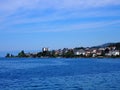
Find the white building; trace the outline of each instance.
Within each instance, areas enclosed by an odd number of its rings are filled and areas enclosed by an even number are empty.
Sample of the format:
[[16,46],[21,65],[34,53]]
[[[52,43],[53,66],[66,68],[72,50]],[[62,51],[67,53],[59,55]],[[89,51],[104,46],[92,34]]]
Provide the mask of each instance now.
[[74,53],[76,55],[85,55],[85,51],[82,49],[78,50],[75,50]]
[[113,56],[119,56],[120,54],[120,52],[117,50],[116,50],[112,52]]
[[114,50],[116,51],[108,51],[110,52],[105,55],[107,56],[119,56],[120,54],[119,50]]
[[44,47],[43,49],[42,47],[42,51],[44,51],[42,52],[49,51],[49,49]]

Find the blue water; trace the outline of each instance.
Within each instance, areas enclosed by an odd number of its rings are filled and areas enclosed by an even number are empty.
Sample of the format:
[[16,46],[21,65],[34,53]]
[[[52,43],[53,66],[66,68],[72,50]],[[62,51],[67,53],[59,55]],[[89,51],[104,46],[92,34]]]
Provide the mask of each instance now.
[[4,58],[0,58],[0,90],[120,90],[120,59],[46,59],[38,59],[29,58],[25,59],[19,58],[9,58],[11,59]]

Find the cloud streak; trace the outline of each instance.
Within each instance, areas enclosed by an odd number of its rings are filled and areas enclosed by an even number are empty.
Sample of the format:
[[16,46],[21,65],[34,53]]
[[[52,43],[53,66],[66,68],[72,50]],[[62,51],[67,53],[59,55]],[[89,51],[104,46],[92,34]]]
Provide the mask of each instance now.
[[[5,0],[1,0],[0,3],[0,25],[1,23],[0,31],[6,30],[10,29],[8,30],[12,31],[12,29],[16,29],[19,32],[26,29],[27,30],[26,32],[34,31],[31,29],[35,29],[38,30],[33,32],[46,32],[51,31],[49,32],[56,31],[70,31],[75,29],[78,30],[89,28],[92,29],[93,27],[93,26],[97,28],[104,26],[113,25],[111,22],[110,24],[111,21],[115,23],[114,24],[118,24],[118,23],[120,19],[120,12],[117,8],[117,10],[102,10],[101,8],[105,7],[118,6],[120,5],[120,0],[98,0],[100,1],[92,0],[51,0],[53,1],[47,0]],[[113,20],[97,20],[100,18],[113,18]],[[117,20],[112,17],[118,17]],[[97,21],[95,22],[94,23],[95,17]],[[57,21],[58,25],[53,23],[56,23]],[[32,24],[36,24],[37,25],[32,25]],[[39,30],[39,29],[43,29],[44,30]],[[76,22],[72,22],[76,20]],[[65,23],[68,22],[69,24]]]
[[[96,22],[98,21],[94,22],[88,23],[90,22],[84,23],[79,23],[71,24],[65,25],[67,24],[63,25],[55,25],[47,24],[49,25],[44,24],[40,26],[39,25],[37,26],[38,25],[26,27],[21,27],[17,28],[17,31],[16,28],[12,28],[14,29],[10,30],[10,27],[6,28],[6,32],[17,33],[32,33],[47,32],[64,32],[68,31],[66,32],[73,31],[80,31],[85,32],[89,32],[93,31],[91,32],[98,30],[103,30],[104,27],[108,27],[110,28],[117,25],[118,27],[120,24],[120,20],[114,20],[110,21],[106,21]],[[116,30],[115,28],[114,30]]]
[[53,1],[47,0],[5,0],[3,1],[4,0],[0,1],[0,10],[7,11],[15,11],[21,9],[33,9],[37,8],[42,9],[50,8],[55,9],[73,9],[77,8],[75,9],[85,8],[100,7],[112,5],[120,5],[120,1],[118,0],[98,0],[100,1],[92,0],[51,0]]

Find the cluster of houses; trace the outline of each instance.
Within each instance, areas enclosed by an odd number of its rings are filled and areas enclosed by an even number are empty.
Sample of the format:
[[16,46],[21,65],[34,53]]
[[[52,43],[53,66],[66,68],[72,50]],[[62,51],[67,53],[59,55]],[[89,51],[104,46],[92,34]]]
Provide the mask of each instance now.
[[77,55],[81,55],[87,57],[110,57],[114,56],[117,57],[115,56],[120,56],[120,51],[115,49],[117,48],[115,47],[107,47],[105,48],[90,48],[78,49],[74,49],[74,54]]
[[55,54],[57,55],[61,55],[65,53],[73,52],[74,56],[85,57],[120,57],[120,50],[117,50],[116,47],[112,47],[98,48],[88,48],[80,47],[82,48],[78,48],[70,49],[66,48],[57,50],[55,50]]

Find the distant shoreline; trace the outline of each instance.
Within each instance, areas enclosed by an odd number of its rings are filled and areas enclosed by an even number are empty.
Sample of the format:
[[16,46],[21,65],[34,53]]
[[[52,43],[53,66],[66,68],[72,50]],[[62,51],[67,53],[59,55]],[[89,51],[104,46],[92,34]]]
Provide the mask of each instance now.
[[46,57],[51,58],[120,58],[120,43],[108,43],[110,44],[99,45],[101,46],[87,47],[77,47],[70,49],[72,48],[66,48],[54,50],[48,50],[50,49],[46,47],[42,48],[42,51],[33,53],[25,53],[24,50],[20,51],[17,55],[12,55],[14,54],[7,53],[5,57],[9,58],[14,57],[19,57],[19,58],[23,57],[28,58],[28,57],[37,58],[48,58]]
[[13,59],[17,58],[18,59],[23,59],[21,58],[26,59],[33,59],[31,58],[36,59],[120,59],[120,57],[75,57],[71,58],[59,57],[35,57],[37,58],[31,57],[13,57],[9,58],[5,57],[0,57],[1,58]]

